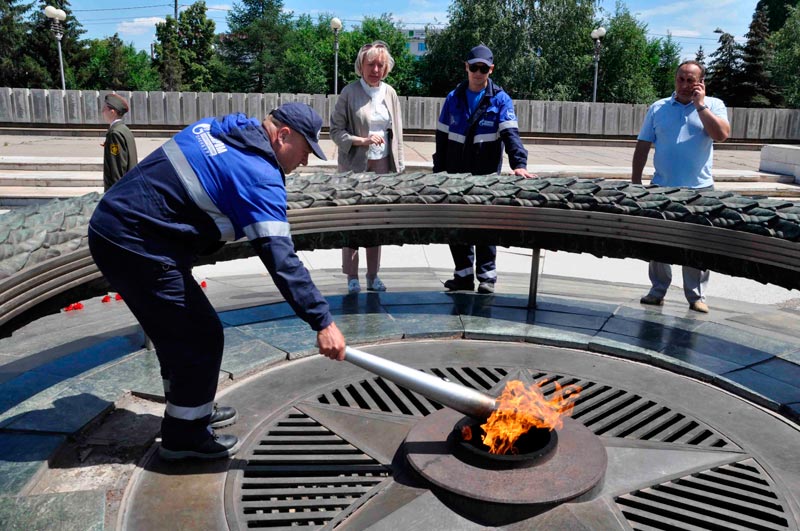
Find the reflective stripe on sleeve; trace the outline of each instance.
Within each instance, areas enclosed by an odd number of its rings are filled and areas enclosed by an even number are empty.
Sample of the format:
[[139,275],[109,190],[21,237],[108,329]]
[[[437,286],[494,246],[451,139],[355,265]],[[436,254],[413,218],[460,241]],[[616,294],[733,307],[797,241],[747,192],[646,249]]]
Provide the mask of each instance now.
[[221,241],[235,241],[235,233],[232,223],[229,218],[220,211],[208,195],[182,151],[175,141],[172,139],[163,145],[163,149],[176,171],[188,194],[197,205],[211,217],[221,234]]
[[472,143],[476,143],[492,142],[498,140],[499,136],[497,133],[488,133],[484,134],[475,135]]
[[448,125],[441,122],[437,122],[437,130],[445,133],[449,133],[449,127]]
[[466,139],[465,135],[461,135],[456,133],[450,132],[448,135],[448,139],[462,144],[465,143]]
[[166,406],[166,414],[174,418],[185,420],[196,420],[212,414],[213,410],[213,401],[202,405],[201,406],[191,407],[178,406],[168,402]]
[[518,121],[506,121],[500,123],[498,128],[498,132],[511,128],[519,128],[518,123]]
[[254,223],[244,228],[244,232],[248,239],[253,240],[262,237],[291,237],[289,222],[271,221],[263,221],[261,222]]

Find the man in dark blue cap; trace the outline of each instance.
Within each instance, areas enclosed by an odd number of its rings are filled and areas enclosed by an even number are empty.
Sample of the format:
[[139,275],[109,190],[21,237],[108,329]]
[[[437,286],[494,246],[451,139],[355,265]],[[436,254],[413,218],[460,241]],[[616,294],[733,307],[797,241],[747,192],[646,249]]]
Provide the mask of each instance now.
[[[469,51],[464,67],[469,78],[448,94],[441,111],[436,134],[436,150],[433,156],[433,172],[466,173],[481,175],[500,173],[502,166],[503,144],[514,174],[527,178],[535,176],[527,171],[527,152],[520,139],[517,120],[511,98],[501,87],[493,83],[489,76],[494,71],[493,54],[486,45],[477,45]],[[474,277],[479,281],[478,292],[486,294],[494,292],[497,278],[496,269],[496,247],[485,245],[449,245],[455,264],[454,277],[443,284],[449,291],[474,289]]]
[[241,445],[235,435],[216,435],[212,428],[229,425],[237,419],[234,408],[217,408],[214,401],[223,351],[223,330],[219,317],[190,272],[195,256],[218,249],[222,242],[248,238],[281,292],[294,311],[316,331],[320,353],[333,359],[344,359],[345,340],[333,320],[328,306],[295,253],[286,212],[285,174],[308,162],[309,153],[326,160],[318,142],[323,120],[307,104],[289,103],[276,109],[262,122],[238,114],[203,119],[186,128],[134,167],[103,196],[89,223],[89,246],[96,264],[113,288],[119,292],[155,347],[164,383],[166,411],[162,422],[160,456],[168,460],[191,458],[211,459],[232,456]]

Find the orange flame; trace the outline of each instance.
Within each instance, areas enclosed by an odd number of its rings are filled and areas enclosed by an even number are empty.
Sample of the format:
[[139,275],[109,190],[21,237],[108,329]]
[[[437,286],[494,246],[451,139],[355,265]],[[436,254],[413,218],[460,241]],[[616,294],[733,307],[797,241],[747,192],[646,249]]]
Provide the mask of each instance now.
[[461,429],[462,440],[465,441],[470,441],[472,438],[472,430],[470,426],[468,425],[464,425]]
[[489,452],[495,454],[515,454],[519,452],[514,445],[519,437],[534,428],[547,428],[551,430],[562,428],[563,422],[562,417],[570,415],[581,390],[579,386],[569,385],[563,388],[555,381],[555,390],[550,400],[545,398],[540,388],[550,382],[544,381],[533,384],[527,390],[521,380],[508,381],[502,393],[496,400],[497,408],[481,427],[485,434],[481,440],[489,448]]

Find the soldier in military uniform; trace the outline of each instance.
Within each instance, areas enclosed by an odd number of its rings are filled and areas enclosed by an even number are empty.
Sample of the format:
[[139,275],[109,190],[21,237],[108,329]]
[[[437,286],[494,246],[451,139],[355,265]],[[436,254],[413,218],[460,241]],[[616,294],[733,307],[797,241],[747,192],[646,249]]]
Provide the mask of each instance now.
[[105,98],[105,102],[102,111],[103,119],[110,125],[104,142],[104,163],[103,168],[104,190],[106,191],[138,163],[135,140],[131,131],[124,123],[122,119],[129,109],[126,99],[116,94],[108,94]]

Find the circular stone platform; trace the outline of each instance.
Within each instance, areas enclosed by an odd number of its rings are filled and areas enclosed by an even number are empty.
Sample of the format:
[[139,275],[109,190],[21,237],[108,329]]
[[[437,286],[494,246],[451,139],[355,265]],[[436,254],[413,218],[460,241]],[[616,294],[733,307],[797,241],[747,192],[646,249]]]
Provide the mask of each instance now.
[[[504,522],[508,529],[569,528],[617,529],[655,521],[681,528],[700,520],[723,528],[796,529],[798,522],[797,492],[800,485],[800,463],[789,449],[799,436],[796,427],[754,405],[708,385],[651,366],[571,349],[492,341],[441,340],[404,342],[366,346],[361,349],[491,393],[510,379],[545,381],[544,392],[551,393],[555,382],[584,388],[572,417],[600,438],[609,459],[602,490],[585,499],[559,505],[525,520]],[[239,408],[241,419],[230,431],[245,438],[243,449],[232,461],[212,464],[166,464],[153,457],[133,481],[124,510],[124,529],[153,529],[168,519],[176,527],[231,529],[294,526],[305,528],[339,525],[343,529],[484,529],[480,510],[464,510],[410,470],[401,450],[409,430],[443,407],[351,365],[314,357],[279,366],[228,390],[221,401]]]

